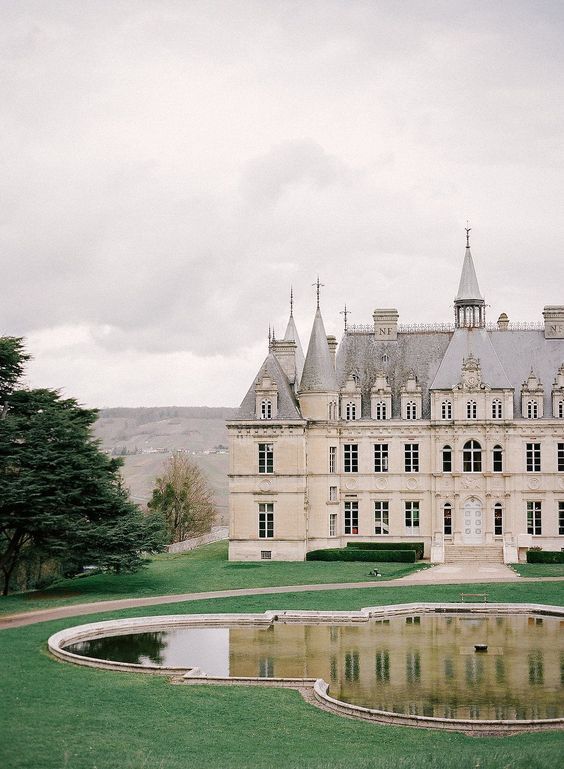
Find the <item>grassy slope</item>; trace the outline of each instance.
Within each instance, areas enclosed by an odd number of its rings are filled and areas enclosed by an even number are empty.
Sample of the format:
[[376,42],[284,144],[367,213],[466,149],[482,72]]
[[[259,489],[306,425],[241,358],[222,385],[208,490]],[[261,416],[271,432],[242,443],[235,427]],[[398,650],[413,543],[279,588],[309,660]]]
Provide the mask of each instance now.
[[521,563],[512,565],[515,571],[524,577],[564,577],[564,564],[522,564]]
[[189,553],[160,555],[152,559],[148,567],[134,574],[113,575],[101,574],[61,581],[56,586],[44,592],[42,599],[32,594],[0,597],[0,613],[9,613],[66,604],[111,599],[215,590],[282,585],[317,584],[336,582],[359,582],[368,580],[368,572],[377,565],[386,578],[399,577],[419,569],[421,565],[394,563],[375,564],[362,562],[298,562],[240,563],[227,561],[227,542],[219,542],[198,549]]
[[[457,769],[540,769],[559,765],[563,737],[556,733],[522,735],[505,738],[472,738],[459,735],[373,725],[335,716],[305,704],[296,692],[256,688],[171,686],[167,680],[140,674],[124,674],[81,668],[51,660],[44,649],[47,636],[65,626],[81,624],[83,618],[0,631],[0,658],[14,663],[2,666],[2,707],[0,711],[0,733],[10,737],[0,740],[0,765],[5,769],[172,769],[226,767],[250,769],[319,769],[323,767],[359,769],[446,769],[456,765]],[[417,586],[382,590],[368,589],[225,599],[143,609],[143,614],[249,611],[262,611],[268,608],[355,608],[382,603],[418,600],[458,600],[460,586]],[[562,598],[561,585],[554,583],[488,585],[492,600],[556,603]],[[138,609],[97,615],[97,619],[140,615]]]

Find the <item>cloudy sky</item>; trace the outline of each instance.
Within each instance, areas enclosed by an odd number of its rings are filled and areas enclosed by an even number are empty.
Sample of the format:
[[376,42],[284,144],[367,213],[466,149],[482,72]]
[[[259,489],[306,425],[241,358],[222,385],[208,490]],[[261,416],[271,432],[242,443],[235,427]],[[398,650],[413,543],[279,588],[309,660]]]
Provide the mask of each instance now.
[[370,323],[374,307],[398,307],[401,322],[450,321],[464,252],[466,219],[472,226],[472,251],[491,321],[504,310],[512,320],[540,320],[543,305],[564,303],[564,45],[564,5],[558,1],[278,0],[0,0],[0,260],[0,334],[26,336],[33,357],[28,383],[56,388],[90,406],[139,405],[237,405],[265,355],[269,322],[281,335],[287,319],[290,284],[294,286],[296,319],[305,348],[313,319],[317,273],[323,283],[322,308],[328,333],[342,334],[341,308],[346,301],[353,323]]

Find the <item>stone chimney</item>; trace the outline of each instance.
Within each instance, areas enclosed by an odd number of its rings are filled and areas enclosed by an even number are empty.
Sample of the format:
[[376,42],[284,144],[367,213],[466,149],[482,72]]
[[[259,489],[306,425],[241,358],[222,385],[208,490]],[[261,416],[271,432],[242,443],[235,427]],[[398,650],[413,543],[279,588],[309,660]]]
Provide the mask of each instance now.
[[327,335],[327,341],[331,355],[333,365],[336,369],[336,353],[338,344],[335,336],[331,335]]
[[509,320],[507,314],[503,312],[500,315],[497,322],[498,330],[503,331],[504,331],[508,330]]
[[382,309],[376,308],[373,313],[374,325],[374,333],[376,341],[397,341],[397,329],[399,314],[397,309]]
[[297,345],[295,341],[279,340],[273,339],[271,345],[271,349],[291,384],[295,384],[297,375],[296,364],[296,353]]
[[564,305],[558,306],[545,306],[544,309],[543,314],[545,322],[545,338],[550,339],[564,339]]

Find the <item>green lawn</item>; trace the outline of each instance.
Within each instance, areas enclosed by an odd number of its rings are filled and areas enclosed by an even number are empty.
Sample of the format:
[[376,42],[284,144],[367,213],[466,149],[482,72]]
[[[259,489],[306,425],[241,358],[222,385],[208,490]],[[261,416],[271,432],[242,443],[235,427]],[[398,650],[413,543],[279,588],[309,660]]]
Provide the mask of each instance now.
[[[78,667],[50,659],[45,646],[48,635],[66,626],[115,617],[181,613],[263,611],[268,608],[348,609],[379,604],[420,600],[458,601],[461,586],[423,586],[316,592],[210,600],[109,613],[0,631],[2,702],[0,710],[0,765],[5,769],[224,769],[451,769],[543,769],[560,765],[562,750],[562,733],[526,734],[503,738],[473,738],[460,735],[375,725],[328,714],[305,703],[297,692],[257,688],[171,686],[166,679],[140,674],[117,673]],[[469,585],[471,592],[487,589],[491,601],[563,603],[560,583]]]
[[40,594],[32,593],[0,597],[0,613],[9,613],[68,604],[129,597],[136,597],[216,590],[283,585],[314,584],[367,581],[370,570],[377,566],[386,579],[393,579],[426,567],[422,564],[347,562],[228,562],[227,557],[227,541],[222,541],[205,546],[188,553],[160,555],[152,558],[148,566],[137,573],[120,575],[100,574],[59,581],[56,585]]
[[564,564],[534,564],[520,563],[511,565],[522,577],[564,577]]

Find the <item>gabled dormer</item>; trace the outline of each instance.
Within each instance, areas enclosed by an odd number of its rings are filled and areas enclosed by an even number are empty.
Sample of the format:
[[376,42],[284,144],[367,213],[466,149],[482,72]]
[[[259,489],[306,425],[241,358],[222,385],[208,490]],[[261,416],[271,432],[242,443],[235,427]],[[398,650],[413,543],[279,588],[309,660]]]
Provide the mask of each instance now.
[[521,415],[527,419],[538,419],[543,417],[544,391],[543,385],[531,367],[531,371],[527,379],[523,384],[521,388]]
[[422,415],[422,391],[417,382],[416,375],[412,372],[410,372],[405,383],[400,387],[400,402],[401,418],[411,420],[420,419]]
[[564,419],[564,362],[558,369],[553,385],[552,392],[552,414],[554,418]]
[[384,371],[377,371],[374,383],[371,389],[371,418],[378,421],[392,419],[392,391],[386,375]]
[[344,385],[340,391],[340,411],[341,419],[348,421],[353,421],[361,418],[361,409],[362,405],[361,390],[356,376],[352,373],[350,373]]
[[273,419],[277,417],[278,411],[278,387],[276,383],[268,373],[266,367],[261,370],[255,385],[256,418],[263,420]]

